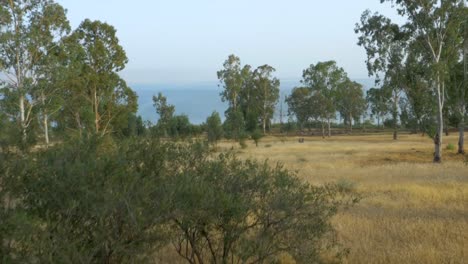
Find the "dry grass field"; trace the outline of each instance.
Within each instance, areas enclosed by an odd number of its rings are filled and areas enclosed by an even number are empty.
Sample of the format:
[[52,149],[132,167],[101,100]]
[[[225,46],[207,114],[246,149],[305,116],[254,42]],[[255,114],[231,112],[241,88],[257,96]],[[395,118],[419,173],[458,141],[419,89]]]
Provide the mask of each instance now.
[[457,139],[455,135],[444,139],[444,161],[442,165],[432,164],[432,144],[429,138],[418,135],[401,135],[400,141],[392,141],[390,135],[372,135],[370,136],[343,136],[324,139],[317,137],[305,138],[305,143],[300,144],[295,137],[285,138],[268,137],[263,139],[257,148],[250,141],[247,149],[241,149],[236,145],[228,142],[220,143],[220,151],[235,148],[242,158],[250,157],[260,160],[267,159],[271,162],[281,162],[288,168],[297,171],[300,177],[314,184],[337,182],[354,187],[364,198],[358,205],[339,214],[334,220],[334,224],[344,245],[351,250],[346,263],[468,263],[468,165],[463,157],[456,154],[456,150],[445,149],[449,142],[456,146]]

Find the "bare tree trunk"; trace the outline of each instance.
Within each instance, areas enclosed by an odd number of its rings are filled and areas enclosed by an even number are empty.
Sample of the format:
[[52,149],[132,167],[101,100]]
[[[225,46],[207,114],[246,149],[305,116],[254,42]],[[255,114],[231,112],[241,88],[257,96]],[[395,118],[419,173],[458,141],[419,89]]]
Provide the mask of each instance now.
[[465,113],[463,113],[461,120],[459,124],[459,136],[458,149],[458,153],[461,154],[465,154],[464,145],[464,138],[465,120],[464,121],[465,117],[464,118]]
[[43,109],[43,118],[44,136],[45,141],[47,148],[49,145],[49,139],[48,122],[48,114],[46,109],[45,100],[45,96],[43,91],[41,91],[41,98]]
[[329,117],[328,120],[328,137],[331,137],[332,136],[331,131],[331,122]]
[[394,130],[393,136],[393,140],[398,140],[398,102],[399,100],[398,91],[394,90],[394,102],[392,114],[393,114]]
[[443,141],[442,138],[444,130],[443,111],[443,98],[444,94],[441,91],[440,77],[438,75],[437,86],[437,90],[438,108],[437,125],[438,125],[437,129],[437,133],[434,139],[435,150],[434,153],[434,162],[437,163],[441,163],[442,161],[442,145]]
[[20,95],[19,101],[20,113],[20,124],[21,128],[22,138],[23,143],[25,143],[27,140],[27,130],[26,132],[27,127],[25,115],[25,100],[24,95]]
[[49,143],[49,139],[48,122],[49,122],[48,119],[48,114],[46,113],[44,113],[43,121],[44,129],[45,142],[47,147],[48,147],[50,142]]
[[349,116],[350,133],[352,133],[353,129],[353,118],[351,113]]
[[459,145],[458,152],[460,154],[465,154],[464,145],[464,132],[465,126],[466,104],[465,99],[466,93],[466,89],[468,89],[468,30],[465,30],[464,51],[464,55],[463,59],[464,63],[464,78],[463,85],[461,91],[461,102],[460,106],[461,112],[461,117],[459,125],[459,138],[458,147]]
[[98,105],[97,92],[95,87],[94,92],[94,100],[95,122],[95,130],[96,134],[99,133],[100,128],[99,125],[100,118],[99,115],[99,107]]
[[325,124],[323,118],[321,123],[322,127],[322,138],[325,138]]

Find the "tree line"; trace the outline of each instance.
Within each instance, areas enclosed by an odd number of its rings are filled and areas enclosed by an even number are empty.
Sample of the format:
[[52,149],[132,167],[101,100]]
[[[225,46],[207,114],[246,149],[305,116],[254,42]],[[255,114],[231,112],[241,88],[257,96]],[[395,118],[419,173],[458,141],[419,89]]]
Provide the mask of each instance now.
[[295,117],[301,130],[304,128],[304,124],[312,119],[322,124],[322,136],[325,136],[325,127],[327,127],[327,135],[331,137],[331,122],[335,120],[338,112],[344,123],[352,132],[353,120],[359,121],[361,117],[366,111],[366,102],[364,98],[364,93],[362,85],[349,79],[343,68],[338,67],[335,61],[328,61],[326,62],[320,62],[311,66],[303,71],[302,85],[293,89],[291,95],[286,98],[290,115]]

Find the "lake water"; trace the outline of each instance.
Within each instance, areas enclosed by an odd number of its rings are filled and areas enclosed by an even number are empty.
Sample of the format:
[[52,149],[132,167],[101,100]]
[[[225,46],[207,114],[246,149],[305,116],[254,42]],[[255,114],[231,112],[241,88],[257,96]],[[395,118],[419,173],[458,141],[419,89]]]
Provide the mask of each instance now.
[[[139,97],[139,105],[138,114],[142,116],[144,120],[156,123],[159,118],[153,105],[152,97],[160,92],[167,97],[168,103],[173,104],[176,109],[176,114],[186,114],[192,123],[199,124],[205,122],[207,117],[214,111],[218,111],[224,120],[224,113],[228,107],[227,103],[222,103],[220,95],[222,88],[218,87],[217,83],[198,83],[196,84],[172,85],[161,84],[147,85],[130,85],[136,91]],[[281,89],[281,93],[283,104],[284,113],[287,114],[287,107],[284,102],[284,98],[289,95],[294,87],[299,85],[299,81],[282,81]],[[369,79],[356,79],[356,81],[364,85],[366,90],[373,86],[373,80]],[[279,114],[275,113],[275,120],[279,120]]]

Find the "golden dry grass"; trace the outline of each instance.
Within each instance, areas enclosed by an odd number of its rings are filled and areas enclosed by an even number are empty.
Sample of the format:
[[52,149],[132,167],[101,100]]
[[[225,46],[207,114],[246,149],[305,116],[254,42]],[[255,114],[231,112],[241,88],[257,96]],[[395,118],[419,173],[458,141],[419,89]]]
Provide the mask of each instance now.
[[[242,158],[268,159],[272,163],[281,162],[288,168],[297,171],[300,177],[314,184],[344,181],[351,183],[365,197],[358,205],[340,214],[333,221],[343,244],[351,250],[346,262],[355,263],[468,263],[468,166],[464,163],[465,158],[452,151],[444,150],[444,163],[439,165],[431,163],[433,150],[430,139],[416,135],[402,135],[399,141],[392,141],[390,135],[371,135],[369,136],[342,136],[329,139],[315,138],[306,138],[304,145],[297,142],[297,138],[279,138],[271,137],[263,139],[258,148],[250,141],[247,149],[240,149],[236,144],[225,142],[220,144],[221,151],[235,148]],[[445,139],[444,146],[448,143],[456,144],[457,138],[453,136]]]

